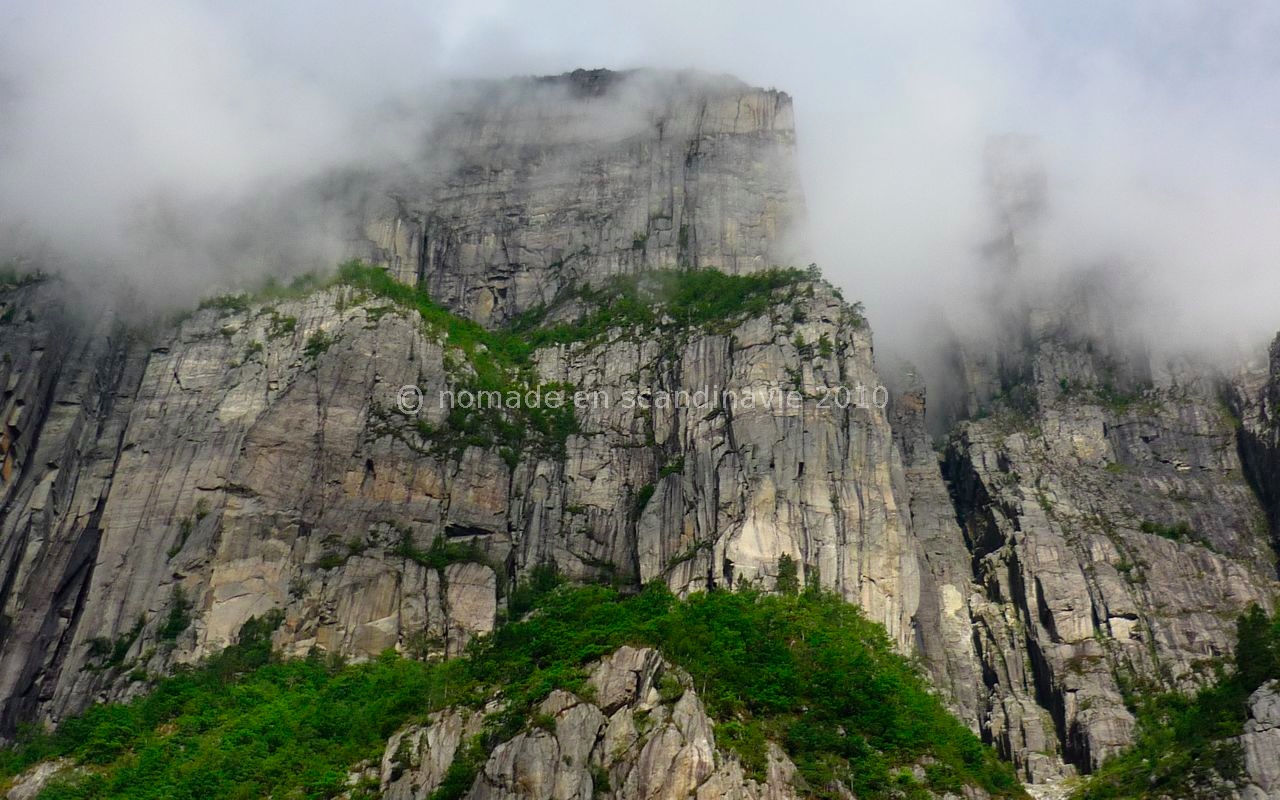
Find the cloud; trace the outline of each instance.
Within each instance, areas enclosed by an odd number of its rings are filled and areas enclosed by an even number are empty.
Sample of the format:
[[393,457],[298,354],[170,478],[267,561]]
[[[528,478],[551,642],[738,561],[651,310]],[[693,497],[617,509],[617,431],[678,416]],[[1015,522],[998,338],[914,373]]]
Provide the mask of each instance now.
[[558,73],[579,67],[692,67],[784,89],[794,95],[812,248],[830,279],[866,303],[880,346],[913,356],[929,350],[938,318],[960,327],[989,311],[992,267],[985,245],[999,227],[984,174],[984,154],[993,138],[1012,133],[1034,142],[1044,179],[1044,209],[1024,271],[1039,287],[1076,274],[1123,272],[1140,287],[1129,310],[1159,341],[1187,348],[1255,340],[1280,326],[1275,300],[1280,297],[1280,164],[1273,152],[1280,126],[1280,71],[1272,44],[1280,30],[1280,11],[1265,3],[1021,3],[987,0],[965,3],[728,2],[631,4],[501,1],[226,4],[182,2],[15,4],[0,8],[0,223],[9,242],[47,241],[72,270],[130,277],[190,294],[194,286],[277,264],[327,259],[338,244],[314,233],[334,209],[300,201],[297,188],[338,167],[405,160],[422,143],[407,125],[435,107],[441,79]]

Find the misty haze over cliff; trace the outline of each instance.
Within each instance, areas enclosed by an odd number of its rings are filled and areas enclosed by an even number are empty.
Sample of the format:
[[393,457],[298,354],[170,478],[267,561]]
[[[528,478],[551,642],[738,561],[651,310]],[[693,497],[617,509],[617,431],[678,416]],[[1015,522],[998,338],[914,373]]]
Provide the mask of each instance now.
[[337,171],[388,167],[421,156],[423,121],[445,105],[444,80],[558,73],[584,66],[692,68],[786,90],[793,96],[811,231],[801,239],[834,283],[865,303],[882,348],[918,355],[944,318],[960,329],[981,324],[996,289],[1015,279],[993,266],[988,243],[1006,227],[993,196],[990,152],[1007,133],[1018,135],[1021,168],[1042,177],[1042,209],[1020,231],[1017,286],[1032,296],[1078,274],[1124,289],[1124,311],[1158,341],[1199,347],[1251,343],[1274,331],[1280,255],[1280,169],[1272,151],[1280,117],[1280,71],[1273,48],[1280,12],[1263,4],[1099,3],[1033,8],[1003,2],[870,5],[747,3],[594,5],[448,2],[227,8],[212,3],[4,5],[0,13],[0,220],[5,252],[34,250],[61,272],[146,284],[154,296],[183,299],[266,270],[288,274],[334,263],[341,255],[340,207],[321,178]]

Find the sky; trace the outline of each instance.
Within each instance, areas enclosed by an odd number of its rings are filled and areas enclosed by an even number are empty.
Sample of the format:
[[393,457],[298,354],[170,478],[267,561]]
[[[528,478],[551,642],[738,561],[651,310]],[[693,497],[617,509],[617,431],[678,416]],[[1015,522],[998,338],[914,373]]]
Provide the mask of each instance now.
[[271,190],[374,151],[393,157],[402,143],[395,134],[360,124],[388,98],[426,94],[442,79],[559,73],[580,67],[697,68],[788,91],[794,101],[812,250],[829,279],[866,304],[880,347],[912,353],[943,317],[958,327],[984,313],[984,245],[996,229],[987,169],[992,141],[1023,141],[1045,178],[1045,210],[1027,233],[1026,272],[1046,286],[1080,272],[1125,274],[1134,315],[1157,341],[1193,347],[1254,342],[1280,328],[1280,51],[1280,6],[1258,2],[778,2],[500,2],[195,2],[34,3],[0,0],[0,238],[55,243],[68,262],[189,293],[217,278],[246,250],[264,247],[281,260],[330,259],[331,244],[305,234],[312,219],[256,231],[253,224],[289,202]]

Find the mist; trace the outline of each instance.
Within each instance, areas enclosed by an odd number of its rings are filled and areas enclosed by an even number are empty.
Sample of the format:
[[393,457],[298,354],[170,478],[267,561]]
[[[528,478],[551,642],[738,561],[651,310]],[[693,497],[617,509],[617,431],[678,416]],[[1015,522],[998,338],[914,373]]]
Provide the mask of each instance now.
[[[597,3],[439,2],[222,4],[218,3],[0,4],[0,255],[37,252],[41,265],[77,281],[142,286],[149,301],[178,302],[264,274],[285,275],[331,265],[342,256],[340,208],[315,187],[326,175],[409,163],[423,152],[422,124],[442,103],[449,80],[561,73],[576,68],[694,68],[784,90],[793,95],[809,219],[804,238],[829,279],[866,306],[881,351],[926,361],[940,331],[980,328],[998,289],[1052,302],[1053,292],[1079,279],[1114,281],[1126,320],[1162,346],[1216,353],[1257,346],[1280,327],[1280,161],[1273,152],[1280,128],[1280,9],[1260,3],[1018,3],[983,0],[970,3]],[[1024,228],[1016,277],[993,261],[989,244],[1004,223],[992,193],[989,152],[1011,136],[1023,144],[1015,174],[1037,174],[1036,219]]]

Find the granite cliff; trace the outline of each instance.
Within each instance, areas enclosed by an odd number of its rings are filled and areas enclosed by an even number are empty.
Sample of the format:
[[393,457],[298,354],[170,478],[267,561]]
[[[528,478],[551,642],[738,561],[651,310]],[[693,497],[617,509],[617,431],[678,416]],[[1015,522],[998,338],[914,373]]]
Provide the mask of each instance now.
[[[905,653],[917,653],[955,714],[1035,783],[1094,769],[1133,739],[1133,693],[1199,686],[1209,663],[1232,652],[1235,616],[1253,602],[1270,611],[1275,596],[1280,344],[1265,370],[1227,372],[1192,363],[1157,364],[1067,308],[1020,318],[1017,348],[956,361],[969,393],[941,448],[924,426],[926,391],[917,377],[882,379],[861,311],[812,271],[772,272],[795,258],[801,208],[790,97],[717,78],[596,72],[471,88],[431,131],[432,157],[402,173],[352,178],[352,252],[437,304],[426,311],[360,267],[342,279],[219,299],[175,322],[147,322],[82,303],[53,279],[13,280],[0,291],[4,430],[0,443],[0,728],[9,735],[23,722],[56,723],[96,702],[138,695],[151,677],[225,648],[248,619],[283,610],[273,644],[286,655],[320,650],[365,659],[390,648],[422,657],[452,656],[498,624],[512,587],[538,565],[552,565],[567,578],[636,587],[657,579],[678,592],[776,583],[784,563],[864,609]],[[586,761],[615,707],[647,701],[639,694],[607,707],[557,693],[546,699],[556,732],[528,734],[493,755],[473,796],[578,796]],[[742,797],[789,797],[785,753],[762,785],[706,768],[714,742],[693,693],[663,714],[668,728],[635,746],[690,762],[671,778],[700,793],[727,780]],[[566,414],[456,414],[438,404],[440,392],[527,385],[587,392],[596,399]],[[440,743],[470,724],[459,711],[394,737],[387,752],[423,751],[402,768],[384,758],[379,781],[391,797],[409,773],[419,790],[440,776]],[[669,271],[687,267],[750,280],[735,312],[705,315]],[[623,783],[659,779],[647,756],[635,752],[599,762]],[[687,408],[662,399],[726,391],[739,401]],[[421,409],[398,406],[402,385],[421,389]],[[855,392],[893,384],[888,407]],[[594,726],[592,737],[561,735],[569,723]]]

